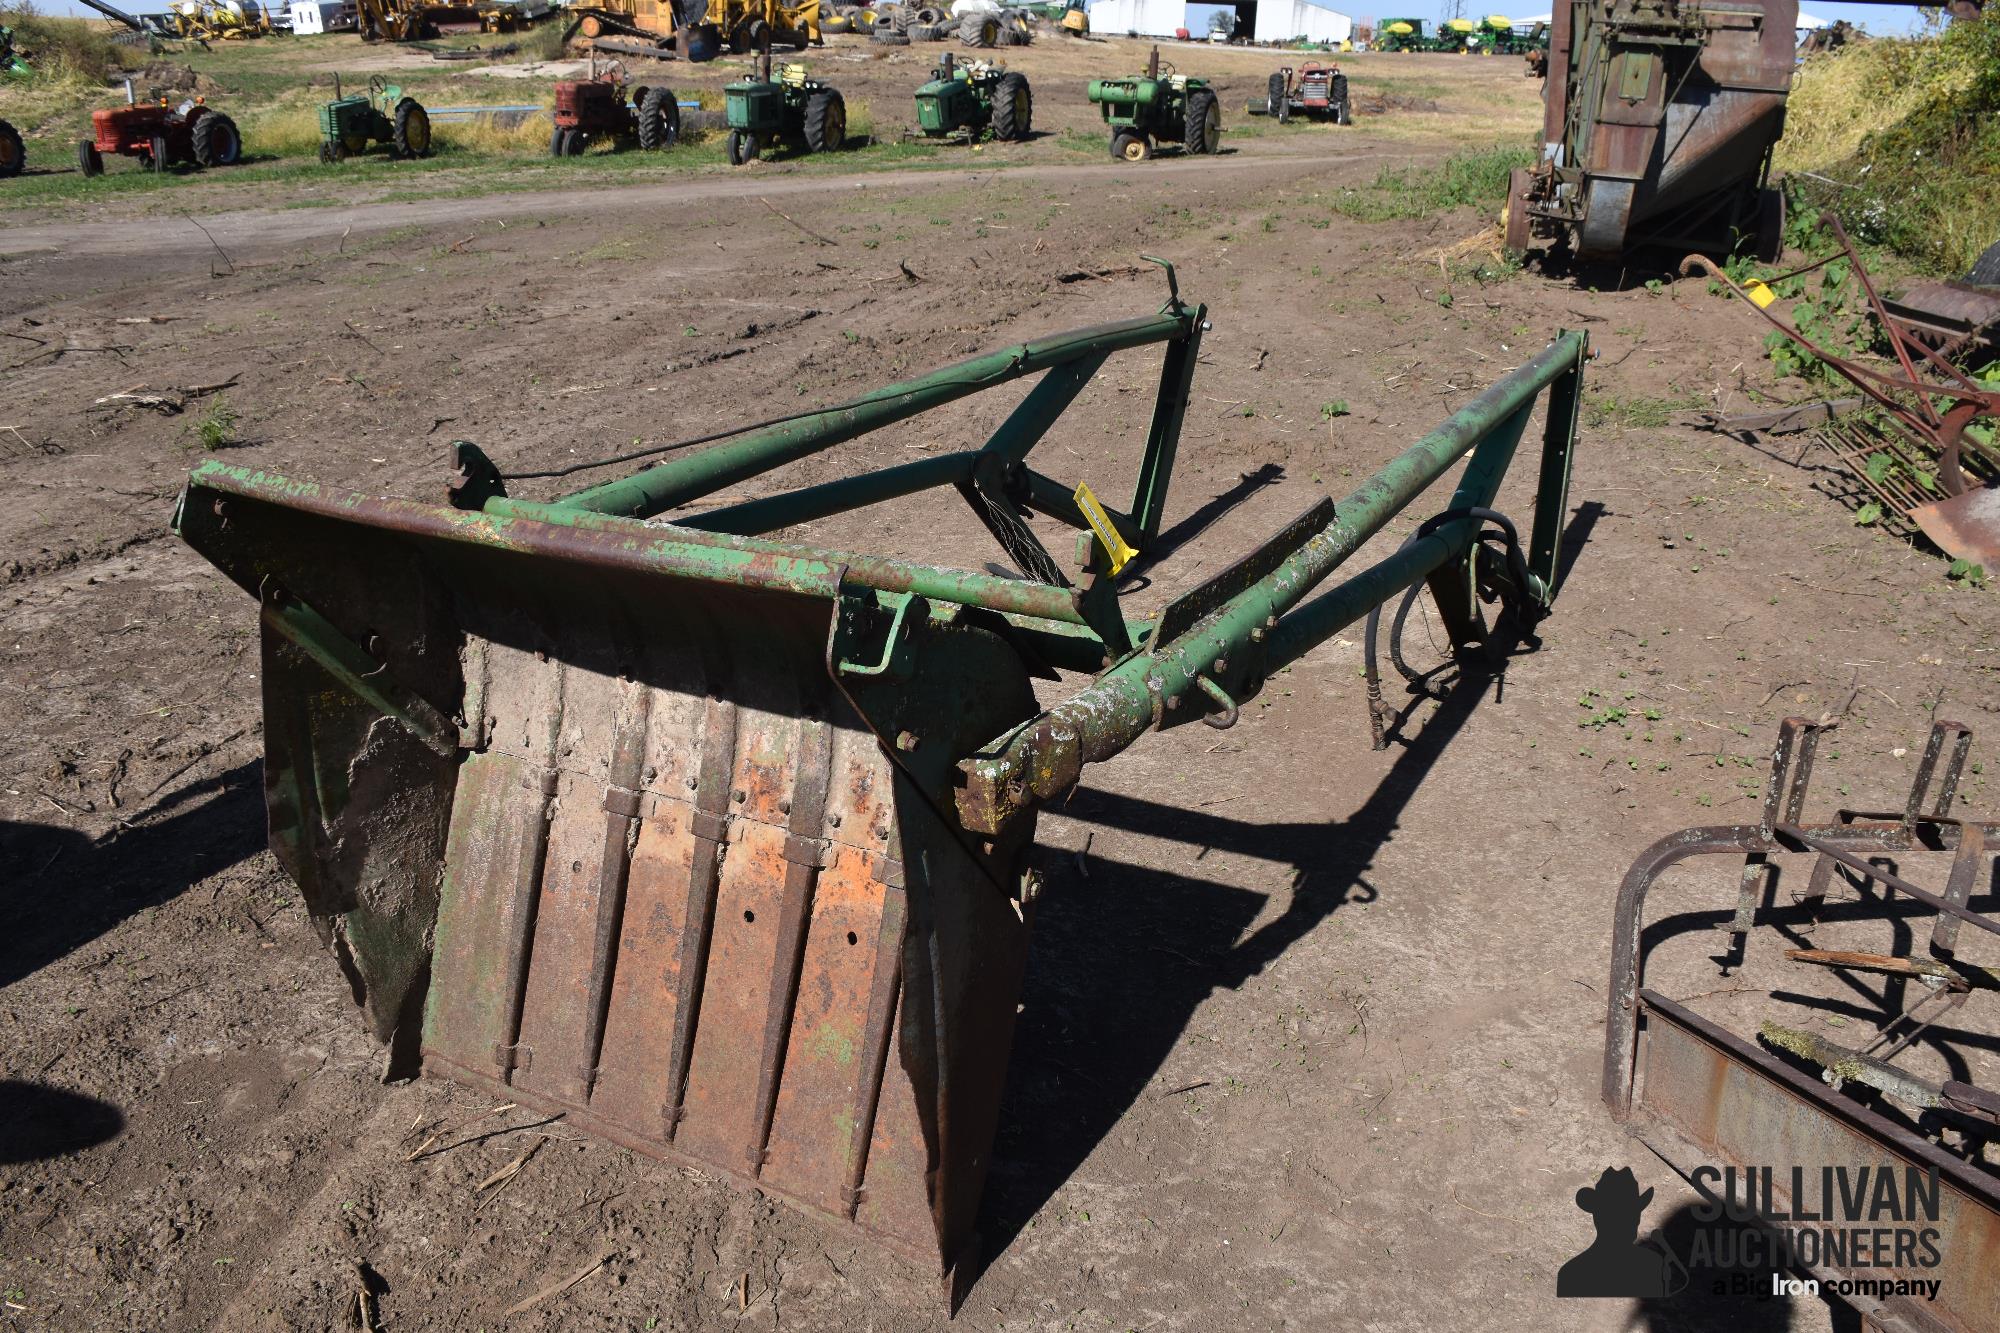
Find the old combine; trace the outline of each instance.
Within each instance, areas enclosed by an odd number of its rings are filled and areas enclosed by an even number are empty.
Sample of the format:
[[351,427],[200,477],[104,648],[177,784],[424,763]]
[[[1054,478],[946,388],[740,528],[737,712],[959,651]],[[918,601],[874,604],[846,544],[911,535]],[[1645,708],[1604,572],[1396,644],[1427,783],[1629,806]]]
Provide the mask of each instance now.
[[241,160],[242,139],[232,118],[207,106],[202,98],[189,99],[174,107],[162,98],[92,112],[93,138],[78,141],[78,166],[86,178],[103,174],[105,154],[136,157],[147,170],[163,173],[176,164],[190,164],[200,168],[234,165]]
[[550,156],[579,156],[593,140],[607,140],[622,148],[633,144],[646,151],[661,151],[679,143],[681,130],[680,104],[673,90],[659,85],[636,87],[628,97],[623,71],[617,69],[582,80],[564,80],[555,85]]
[[1110,155],[1126,162],[1140,162],[1152,158],[1156,142],[1180,143],[1185,154],[1213,154],[1219,150],[1222,128],[1218,97],[1205,81],[1171,72],[1162,75],[1157,45],[1150,50],[1146,73],[1134,77],[1094,80],[1088,86],[1088,100],[1099,106],[1104,122],[1110,128]]
[[806,65],[794,62],[783,65],[774,79],[768,48],[760,58],[755,78],[725,84],[726,158],[731,165],[744,165],[758,159],[765,150],[782,145],[796,151],[816,153],[838,151],[846,141],[846,108],[840,92],[810,77]]
[[321,147],[319,153],[321,163],[330,164],[365,153],[372,143],[387,143],[398,161],[427,157],[432,146],[429,113],[415,98],[404,96],[400,87],[391,85],[379,76],[371,77],[366,93],[342,96],[340,76],[335,74],[335,98],[320,108]]
[[1250,115],[1271,115],[1281,123],[1288,123],[1294,116],[1341,125],[1352,125],[1351,100],[1346,76],[1333,64],[1307,63],[1297,70],[1286,67],[1269,75],[1266,100],[1249,100],[1247,110]]
[[1783,196],[1767,184],[1771,154],[1781,134],[1794,64],[1796,0],[1578,0],[1556,7],[1549,36],[1543,155],[1535,167],[1514,173],[1507,210],[1506,245],[1517,252],[1560,244],[1582,260],[1607,260],[1647,246],[1721,253],[1753,247],[1760,258],[1774,258],[1782,244]]
[[[1563,333],[1340,501],[1322,497],[1259,546],[1140,617],[1122,605],[1117,572],[1156,547],[1207,315],[1179,298],[1156,312],[1007,347],[839,404],[599,462],[510,476],[467,442],[439,498],[399,499],[212,461],[194,470],[175,510],[175,530],[254,599],[260,620],[271,841],[400,1072],[422,1069],[567,1118],[567,1124],[775,1195],[955,1281],[964,1278],[995,1131],[1040,882],[1030,861],[1038,809],[1150,732],[1195,722],[1229,728],[1270,676],[1407,588],[1428,582],[1456,643],[1515,642],[1554,599],[1586,339]],[[1029,455],[1113,354],[1152,346],[1165,352],[1130,501],[1121,508],[1034,468]],[[966,498],[1020,579],[757,536],[947,485]],[[982,445],[720,506],[688,507],[787,464],[997,386],[1034,381]],[[1525,434],[1540,415],[1539,487],[1524,546],[1490,506]],[[1465,459],[1449,498],[1391,555],[1322,588],[1357,551]],[[549,501],[514,495],[512,484],[664,454],[664,461]],[[1042,544],[1028,513],[1077,529],[1074,561]],[[1068,698],[1044,708],[1033,682],[1075,680]],[[1480,598],[1503,608],[1489,630]]]
[[918,128],[924,136],[935,139],[957,136],[974,142],[989,132],[995,140],[1014,142],[1026,140],[1032,131],[1033,94],[1026,76],[984,61],[957,62],[949,51],[943,55],[930,80],[915,91]]

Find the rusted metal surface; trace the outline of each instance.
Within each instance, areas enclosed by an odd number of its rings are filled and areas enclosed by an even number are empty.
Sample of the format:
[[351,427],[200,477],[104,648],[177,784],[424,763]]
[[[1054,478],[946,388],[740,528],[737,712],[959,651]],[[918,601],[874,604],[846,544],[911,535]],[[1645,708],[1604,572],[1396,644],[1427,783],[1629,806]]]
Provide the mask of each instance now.
[[1945,553],[1991,569],[2000,568],[2000,455],[1967,430],[1977,421],[2000,419],[2000,392],[1975,379],[1951,359],[1959,344],[1940,346],[1894,315],[1879,293],[1835,214],[1822,214],[1841,250],[1771,281],[1780,282],[1844,257],[1864,292],[1900,373],[1882,370],[1831,352],[1772,311],[1769,299],[1759,305],[1735,280],[1702,255],[1689,255],[1680,266],[1683,274],[1703,273],[1722,284],[1781,333],[1848,380],[1879,410],[1876,419],[1838,423],[1822,435],[1830,452],[1899,517],[1915,525]]
[[[1934,1278],[1941,1284],[1930,1302],[1892,1296],[1851,1298],[1864,1315],[1891,1329],[2000,1328],[2000,1286],[1991,1281],[1992,1258],[2000,1249],[2000,1180],[1976,1149],[1957,1156],[1940,1148],[1926,1115],[1947,1114],[1954,1134],[1989,1134],[2000,1097],[1962,1078],[1932,1079],[1893,1063],[1920,1039],[1980,1049],[1988,1041],[1966,1010],[1969,997],[1992,991],[1992,970],[1960,962],[1957,932],[1962,923],[2000,934],[2000,924],[1968,904],[1994,873],[1993,841],[2000,824],[1963,819],[1953,813],[1972,736],[1956,722],[1934,725],[1900,812],[1840,810],[1832,823],[1801,825],[1820,726],[1792,717],[1780,729],[1759,824],[1683,830],[1660,840],[1633,864],[1618,892],[1602,1094],[1613,1115],[1687,1176],[1704,1166],[1770,1173],[1777,1190],[1763,1201],[1738,1200],[1784,1222],[1793,1205],[1785,1181],[1821,1179],[1822,1169],[1903,1164],[1937,1172],[1942,1184],[1937,1266],[1858,1267],[1832,1258],[1801,1264],[1819,1277]],[[1881,1026],[1867,1046],[1850,1049],[1813,1032],[1765,1021],[1755,1043],[1644,984],[1647,893],[1666,870],[1696,856],[1743,855],[1735,915],[1726,928],[1738,943],[1726,965],[1744,969],[1750,940],[1764,926],[1792,943],[1821,917],[1835,865],[1881,884],[1896,897],[1867,909],[1845,908],[1844,920],[1878,920],[1898,943],[1915,934],[1911,907],[1937,913],[1925,956],[1846,949],[1784,949],[1785,959],[1841,972],[1886,975]],[[1881,864],[1881,854],[1949,850],[1953,862],[1942,893],[1933,893]],[[1788,903],[1765,902],[1772,857],[1788,852],[1816,857],[1807,887]],[[1905,984],[1920,994],[1906,1009],[1888,1003]],[[1662,922],[1655,945],[1673,933]]]
[[1613,258],[1641,245],[1709,245],[1728,250],[1742,234],[1772,231],[1765,181],[1771,151],[1781,132],[1794,61],[1795,0],[1574,0],[1556,7],[1551,32],[1542,158],[1530,175],[1515,183],[1509,202],[1510,246],[1523,250],[1538,242],[1564,240],[1584,259]]

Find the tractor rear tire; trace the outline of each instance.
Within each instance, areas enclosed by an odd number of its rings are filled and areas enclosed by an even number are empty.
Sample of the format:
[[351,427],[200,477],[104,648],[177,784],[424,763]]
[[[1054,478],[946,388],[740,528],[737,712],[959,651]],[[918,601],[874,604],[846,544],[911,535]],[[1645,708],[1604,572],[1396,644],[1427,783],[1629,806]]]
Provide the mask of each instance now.
[[101,154],[92,141],[85,139],[78,142],[78,161],[79,169],[86,178],[102,176],[104,168]]
[[641,149],[648,151],[662,150],[673,147],[680,141],[681,126],[678,99],[671,89],[663,87],[650,87],[645,90],[638,103],[638,142]]
[[1329,91],[1333,112],[1334,123],[1339,126],[1352,126],[1351,95],[1347,78],[1344,74],[1337,74],[1332,78]]
[[1028,139],[1032,131],[1032,93],[1027,76],[1017,73],[1008,73],[997,82],[993,98],[992,127],[994,137],[999,141],[1020,142]]
[[837,91],[823,90],[812,95],[806,108],[804,126],[807,145],[813,153],[837,152],[846,141],[846,116],[844,100]]
[[1275,114],[1280,103],[1286,99],[1287,91],[1285,74],[1278,72],[1272,72],[1267,79],[1267,95],[1271,112]]
[[876,42],[891,45],[910,45],[910,39],[908,35],[884,24],[878,24],[870,33],[871,39]]
[[17,130],[6,121],[0,119],[0,179],[20,175],[25,165],[25,152],[22,140]]
[[405,160],[428,157],[431,150],[431,123],[426,109],[414,98],[404,97],[396,105],[393,122],[392,140],[396,156]]
[[195,162],[203,168],[235,165],[240,161],[242,153],[242,139],[233,120],[225,114],[211,111],[198,119],[192,129],[190,137]]
[[999,44],[1000,24],[997,16],[989,12],[974,12],[964,15],[959,28],[959,36],[965,45],[979,49],[989,49]]
[[1220,148],[1221,122],[1218,100],[1213,91],[1204,89],[1190,94],[1187,100],[1183,141],[1184,150],[1191,154],[1213,154]]
[[1151,142],[1144,136],[1122,131],[1112,137],[1110,145],[1111,154],[1114,159],[1130,163],[1144,162],[1152,156]]
[[1973,286],[2000,286],[2000,240],[1986,249],[1973,263],[1963,276],[1962,281]]
[[165,137],[155,136],[152,140],[146,163],[147,169],[157,174],[164,174],[169,168],[169,155]]
[[847,34],[855,30],[852,20],[843,14],[837,13],[828,17],[824,17],[819,21],[822,34],[835,35]]

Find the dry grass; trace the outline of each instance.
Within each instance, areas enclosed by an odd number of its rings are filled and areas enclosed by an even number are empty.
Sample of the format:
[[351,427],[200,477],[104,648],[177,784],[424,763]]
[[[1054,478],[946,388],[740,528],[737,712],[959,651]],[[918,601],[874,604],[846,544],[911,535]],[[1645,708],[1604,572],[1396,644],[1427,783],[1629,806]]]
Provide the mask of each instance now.
[[1775,154],[1775,167],[1785,171],[1824,171],[1856,154],[1867,137],[1902,122],[1933,98],[1956,96],[1970,87],[1978,70],[1970,49],[1944,50],[1935,39],[1876,39],[1810,57],[1797,72],[1788,104],[1786,128]]
[[0,84],[0,113],[24,132],[103,99],[106,82],[121,69],[139,67],[147,57],[143,48],[115,46],[103,21],[44,16],[29,3],[12,10],[0,9],[0,23],[14,29],[16,48],[28,54],[33,73],[26,78],[9,78]]

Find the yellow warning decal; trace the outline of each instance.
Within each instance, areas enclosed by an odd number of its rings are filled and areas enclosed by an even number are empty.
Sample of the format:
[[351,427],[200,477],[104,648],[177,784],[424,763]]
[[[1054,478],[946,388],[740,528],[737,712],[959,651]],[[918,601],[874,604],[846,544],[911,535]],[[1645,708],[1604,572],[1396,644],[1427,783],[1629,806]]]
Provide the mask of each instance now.
[[1115,575],[1138,554],[1137,550],[1127,544],[1111,521],[1103,507],[1086,483],[1079,483],[1074,494],[1074,499],[1109,558],[1110,572]]

